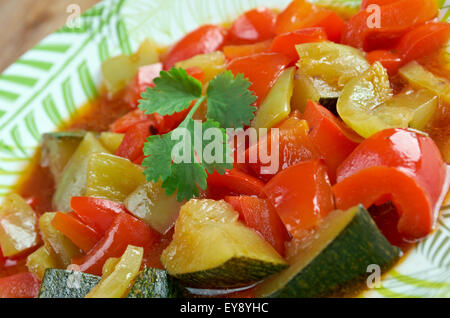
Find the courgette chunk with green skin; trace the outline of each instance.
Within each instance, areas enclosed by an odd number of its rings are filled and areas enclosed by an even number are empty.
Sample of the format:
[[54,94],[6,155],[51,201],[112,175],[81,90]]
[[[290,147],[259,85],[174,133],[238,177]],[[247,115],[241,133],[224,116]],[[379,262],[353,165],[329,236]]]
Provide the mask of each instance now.
[[80,272],[55,269],[46,269],[41,285],[38,298],[84,298],[93,287],[97,285],[101,278],[97,276]]
[[83,139],[86,133],[85,131],[69,131],[63,132],[48,133],[44,134],[42,138],[41,165],[44,167],[48,167],[54,178],[55,184],[58,184],[62,176],[65,167]]
[[168,275],[167,271],[154,268],[146,268],[139,274],[129,292],[127,298],[182,298],[188,293],[186,289],[184,289],[176,279]]
[[391,245],[381,233],[367,211],[362,207],[355,207],[347,211],[335,211],[330,214],[321,226],[316,234],[314,240],[305,246],[292,244],[287,251],[290,268],[270,278],[257,287],[256,297],[334,297],[350,295],[364,286],[370,274],[367,266],[374,264],[380,266],[382,272],[388,270],[399,258],[401,253],[400,249]]
[[163,251],[161,260],[169,274],[180,280],[186,287],[205,288],[228,288],[245,286],[261,280],[286,268],[287,264],[271,245],[267,242],[256,232],[238,221],[238,214],[230,205],[223,201],[192,199],[181,208],[180,214],[175,225],[175,232],[171,244]]

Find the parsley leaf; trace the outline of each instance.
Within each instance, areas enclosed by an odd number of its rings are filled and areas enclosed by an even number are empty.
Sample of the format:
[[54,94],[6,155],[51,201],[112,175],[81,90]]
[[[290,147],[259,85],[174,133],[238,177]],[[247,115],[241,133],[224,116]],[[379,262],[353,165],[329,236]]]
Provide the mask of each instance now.
[[152,88],[148,88],[141,95],[143,99],[139,101],[139,108],[147,114],[157,113],[163,116],[172,114],[183,110],[189,108],[193,100],[200,98],[202,93],[202,85],[200,81],[188,75],[184,69],[180,68],[172,68],[169,72],[160,72],[160,77],[155,79],[154,82],[155,86]]
[[[175,129],[169,133],[161,136],[159,135],[149,137],[147,142],[144,147],[144,153],[147,157],[143,162],[143,166],[146,167],[144,173],[147,179],[157,182],[160,178],[163,181],[162,186],[166,191],[166,195],[172,195],[176,190],[178,202],[198,195],[198,188],[205,190],[207,185],[206,180],[207,176],[206,171],[213,173],[215,169],[220,173],[224,173],[226,169],[231,169],[232,165],[231,148],[227,141],[227,136],[224,129],[220,127],[220,123],[210,120],[203,123],[192,119],[193,115],[205,98],[201,98],[192,109],[184,121]],[[220,136],[216,136],[211,138],[214,142],[218,140],[214,138],[221,138],[222,143],[212,142],[215,150],[211,152],[216,155],[213,161],[211,158],[203,158],[199,162],[199,156],[203,157],[203,149],[210,143],[203,139],[203,134],[210,128],[214,128],[214,133],[220,132]],[[195,125],[202,126],[199,130]]]
[[206,116],[219,122],[223,127],[230,128],[241,128],[245,125],[250,125],[250,121],[254,118],[254,113],[257,109],[251,106],[257,99],[248,89],[251,84],[242,74],[238,74],[235,78],[231,71],[226,71],[210,81],[207,91],[207,95],[208,107]]

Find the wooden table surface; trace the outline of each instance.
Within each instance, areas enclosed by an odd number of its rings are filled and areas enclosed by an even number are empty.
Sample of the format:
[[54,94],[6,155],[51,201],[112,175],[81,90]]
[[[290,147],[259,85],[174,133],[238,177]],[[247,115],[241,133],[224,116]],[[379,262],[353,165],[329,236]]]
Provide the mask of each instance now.
[[71,13],[66,11],[70,4],[78,4],[83,12],[100,0],[0,0],[0,40],[0,72],[13,62],[25,52],[32,47],[47,35],[53,32],[65,24]]

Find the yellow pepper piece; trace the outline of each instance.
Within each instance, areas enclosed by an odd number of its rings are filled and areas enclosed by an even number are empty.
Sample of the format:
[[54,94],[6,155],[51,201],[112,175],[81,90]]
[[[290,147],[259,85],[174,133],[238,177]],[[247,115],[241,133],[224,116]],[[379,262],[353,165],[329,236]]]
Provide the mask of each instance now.
[[36,275],[41,281],[47,268],[52,268],[63,268],[62,267],[57,257],[53,251],[50,247],[44,245],[28,256],[27,259],[26,265],[29,271]]
[[290,104],[293,92],[294,85],[293,81],[295,72],[295,67],[291,67],[283,72],[277,80],[258,110],[254,120],[253,125],[256,129],[263,128],[270,128],[276,125],[288,117],[291,111]]
[[37,245],[38,241],[38,236],[36,222],[36,216],[33,210],[22,197],[16,194],[10,194],[4,198],[3,202],[0,208],[0,244],[3,255],[7,257],[16,255],[28,249]]
[[99,137],[99,140],[106,149],[111,153],[115,153],[121,144],[123,140],[125,134],[121,134],[112,132],[102,132]]
[[98,284],[86,295],[86,298],[120,298],[125,295],[130,285],[137,276],[139,272],[143,257],[144,252],[142,247],[137,247],[129,245],[114,268],[113,272],[110,273],[102,278]]

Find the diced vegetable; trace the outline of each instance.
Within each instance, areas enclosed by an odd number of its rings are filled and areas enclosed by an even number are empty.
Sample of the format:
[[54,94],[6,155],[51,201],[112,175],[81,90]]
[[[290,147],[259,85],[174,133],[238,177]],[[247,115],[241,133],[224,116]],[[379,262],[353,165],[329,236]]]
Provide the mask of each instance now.
[[228,195],[239,194],[250,195],[254,195],[258,196],[262,195],[264,183],[260,180],[235,168],[230,170],[226,170],[223,175],[219,174],[216,170],[212,175],[208,175],[207,184],[208,182],[208,190],[210,195],[219,195],[224,192]]
[[53,198],[53,207],[56,211],[65,212],[70,211],[70,200],[72,196],[77,196],[84,195],[86,190],[86,183],[88,164],[89,155],[93,153],[108,153],[108,151],[106,150],[92,133],[87,133],[75,152],[64,170],[64,171]]
[[56,213],[44,213],[39,220],[39,226],[42,238],[47,246],[54,252],[57,257],[59,262],[64,269],[72,263],[72,258],[81,254],[81,252],[70,239],[65,236],[60,232],[53,227],[51,223]]
[[92,288],[98,284],[100,280],[99,276],[84,273],[76,271],[53,269],[47,269],[43,278],[39,292],[39,298],[82,298],[86,296]]
[[269,92],[257,112],[254,120],[252,124],[256,129],[263,128],[270,128],[278,124],[288,117],[291,111],[290,103],[293,91],[293,80],[295,71],[295,67],[291,67],[283,72]]
[[129,160],[109,154],[99,153],[94,153],[89,158],[87,176],[86,195],[102,198],[118,202],[123,202],[127,196],[131,194],[137,187],[145,182],[145,178],[141,167],[133,164]]
[[126,132],[122,142],[117,150],[114,155],[128,159],[133,162],[134,162],[142,156],[143,156],[143,148],[146,141],[148,137],[152,134],[151,131],[156,129],[156,124],[154,120],[149,119],[145,121],[136,123],[136,124],[129,128]]
[[11,276],[0,278],[0,298],[36,298],[38,294],[39,290],[39,282],[37,278],[31,273],[20,273]]
[[[248,148],[246,155],[246,160],[247,164],[260,179],[267,181],[271,179],[274,175],[282,170],[301,162],[320,158],[321,156],[309,135],[309,127],[307,122],[296,117],[292,116],[278,126],[278,140],[270,133],[260,138],[258,143]],[[267,158],[272,159],[267,161],[263,160],[267,153]],[[272,151],[278,152],[278,156],[274,154],[272,156]]]
[[115,94],[124,88],[134,77],[141,66],[152,64],[159,62],[159,56],[155,45],[149,40],[145,40],[141,45],[137,52],[131,56],[122,55],[111,58],[103,62],[101,69],[102,71],[104,82],[109,92]]
[[376,62],[380,62],[387,71],[389,75],[393,75],[397,74],[398,70],[404,63],[401,57],[398,53],[395,53],[390,50],[375,50],[367,53],[367,59],[371,65]]
[[72,197],[70,205],[71,207],[83,222],[92,228],[96,230],[96,232],[103,236],[113,222],[116,215],[120,213],[127,213],[127,210],[123,204],[104,199],[91,197]]
[[80,220],[76,217],[73,216],[68,213],[57,212],[51,223],[53,227],[59,231],[64,235],[70,239],[74,244],[86,253],[87,252],[94,247],[96,243],[100,240],[101,236],[96,231],[85,224]]
[[291,63],[291,59],[281,54],[275,53],[261,53],[232,60],[228,65],[228,69],[232,71],[234,75],[241,73],[248,78],[252,85],[250,88],[258,98],[256,104],[260,105],[263,101],[273,85],[286,67]]
[[236,19],[230,28],[230,32],[229,36],[231,41],[236,44],[251,43],[267,40],[275,36],[275,25],[277,16],[273,11],[267,8],[261,7],[248,11]]
[[278,215],[267,199],[263,199],[249,196],[236,196],[234,197],[226,197],[225,201],[232,205],[235,210],[240,214],[245,224],[259,232],[265,239],[268,242],[275,248],[280,255],[284,255],[285,247],[285,243],[289,240],[289,235],[284,225],[281,221]]
[[204,25],[188,34],[176,44],[171,49],[164,61],[164,69],[168,70],[174,66],[177,62],[185,60],[200,54],[204,54],[214,52],[220,50],[226,40],[227,35],[227,31],[221,27],[213,25]]
[[156,183],[150,182],[140,186],[125,199],[124,203],[129,212],[149,225],[160,233],[163,234],[167,233],[174,225],[180,209],[183,204],[177,201],[176,194],[169,196],[166,195],[165,191],[161,186],[161,182]]
[[173,277],[169,276],[165,270],[153,268],[146,268],[139,274],[129,292],[127,298],[179,298],[184,296],[187,292]]
[[268,40],[266,41],[260,42],[252,44],[236,45],[230,45],[224,46],[223,51],[224,54],[227,59],[230,60],[241,57],[248,56],[255,54],[261,53],[268,52],[272,44],[272,40]]
[[147,87],[154,87],[153,80],[160,75],[160,73],[163,69],[162,63],[156,63],[149,65],[141,66],[138,70],[132,81],[129,83],[125,93],[124,100],[133,108],[137,107],[141,98],[141,94],[145,91]]
[[49,268],[58,268],[62,267],[57,257],[53,251],[52,248],[44,245],[28,256],[27,259],[26,265],[29,271],[35,275],[39,280],[43,279],[45,271]]
[[399,74],[409,82],[413,86],[419,88],[425,88],[431,91],[436,94],[446,103],[450,104],[450,85],[449,81],[443,78],[439,77],[428,71],[422,66],[416,62],[412,62],[407,65],[403,67],[399,70]]
[[403,129],[388,129],[378,133],[361,143],[341,165],[338,170],[338,183],[333,187],[337,208],[346,209],[356,204],[362,204],[367,208],[374,204],[378,205],[391,201],[397,208],[399,219],[397,229],[406,239],[415,239],[423,237],[430,233],[436,221],[443,198],[448,190],[448,181],[449,175],[447,167],[442,158],[439,150],[431,138]]
[[275,37],[269,51],[285,54],[295,60],[298,58],[298,54],[295,48],[295,45],[305,43],[325,41],[327,40],[327,36],[323,28],[317,27],[315,28],[310,28],[302,29],[282,34]]
[[[285,268],[285,262],[273,248],[270,244],[265,241],[261,236],[238,221],[238,214],[225,201],[201,200],[193,199],[183,206],[175,226],[175,233],[172,242],[162,254],[161,260],[169,274],[179,279],[188,286],[195,287],[222,288],[244,286],[262,279]],[[214,242],[214,248],[212,248],[211,242]]]
[[348,128],[328,110],[322,106],[309,100],[302,118],[308,122],[310,129],[309,135],[317,149],[322,155],[328,169],[328,175],[332,184],[336,183],[336,172],[339,166],[357,146],[362,140],[358,135]]
[[256,297],[328,297],[345,296],[363,287],[367,279],[367,267],[372,264],[377,264],[383,272],[389,269],[399,257],[401,252],[398,248],[392,246],[379,231],[367,211],[361,207],[354,207],[347,211],[334,211],[328,216],[315,234],[313,239],[307,242],[293,241],[289,248],[289,268],[279,274],[269,278],[256,288]]
[[58,184],[62,176],[65,167],[81,142],[87,132],[81,131],[74,131],[72,132],[60,132],[44,134],[42,138],[41,155],[41,165],[45,167],[49,167],[50,171],[54,178],[55,184]]
[[106,149],[111,153],[115,153],[124,139],[124,134],[122,134],[111,132],[102,132],[99,137],[99,140]]
[[[308,76],[300,69],[298,69],[294,77],[294,84],[293,95],[292,99],[291,104],[294,110],[299,110],[302,114],[305,110],[308,99],[315,102],[319,102],[321,95],[314,85],[314,81]],[[337,94],[333,94],[335,98]]]
[[187,60],[182,61],[175,64],[175,67],[183,68],[187,70],[193,68],[198,68],[202,70],[204,74],[203,82],[207,83],[217,75],[222,72],[226,69],[226,62],[225,57],[223,53],[219,51],[205,54],[197,55]]
[[282,34],[288,32],[292,32],[299,29],[306,18],[318,9],[309,2],[305,0],[293,0],[286,9],[279,14],[277,18],[276,25],[275,29],[277,34]]
[[263,189],[269,201],[275,209],[290,234],[297,238],[302,239],[314,232],[328,214],[334,210],[334,200],[330,182],[329,182],[325,165],[318,160],[303,162],[285,169],[270,180]]
[[339,92],[349,80],[363,73],[370,67],[364,56],[360,51],[351,47],[330,42],[316,42],[314,43],[308,43],[300,44],[296,46],[297,51],[300,58],[298,64],[304,73],[312,78],[315,83],[315,88],[325,92],[321,93],[321,97],[327,95],[323,94],[329,90],[332,92]]
[[9,257],[17,255],[37,245],[38,243],[38,233],[36,215],[32,208],[29,206],[23,198],[16,194],[12,193],[5,197],[0,207],[0,247],[4,256]]
[[102,272],[102,268],[106,261],[110,258],[120,257],[125,251],[128,245],[151,248],[158,238],[159,234],[152,230],[148,225],[127,213],[120,213],[115,216],[111,225],[108,229],[104,237],[85,255],[74,259],[72,263],[79,265],[81,271],[96,275],[100,275]]
[[335,42],[340,42],[341,37],[345,24],[342,18],[335,12],[331,10],[320,9],[315,12],[311,13],[308,17],[303,20],[300,26],[303,30],[303,28],[319,27],[323,28],[329,40]]
[[343,121],[360,135],[367,138],[379,131],[390,128],[406,128],[410,125],[420,129],[424,127],[432,116],[438,105],[438,98],[434,94],[427,90],[409,91],[404,92],[392,97],[392,91],[387,73],[381,64],[377,62],[365,73],[361,77],[353,79],[344,89],[338,101],[337,110]]
[[129,245],[112,272],[104,278],[102,278],[98,284],[86,295],[86,298],[121,298],[125,295],[130,284],[138,276],[144,252],[142,247],[137,247]]

